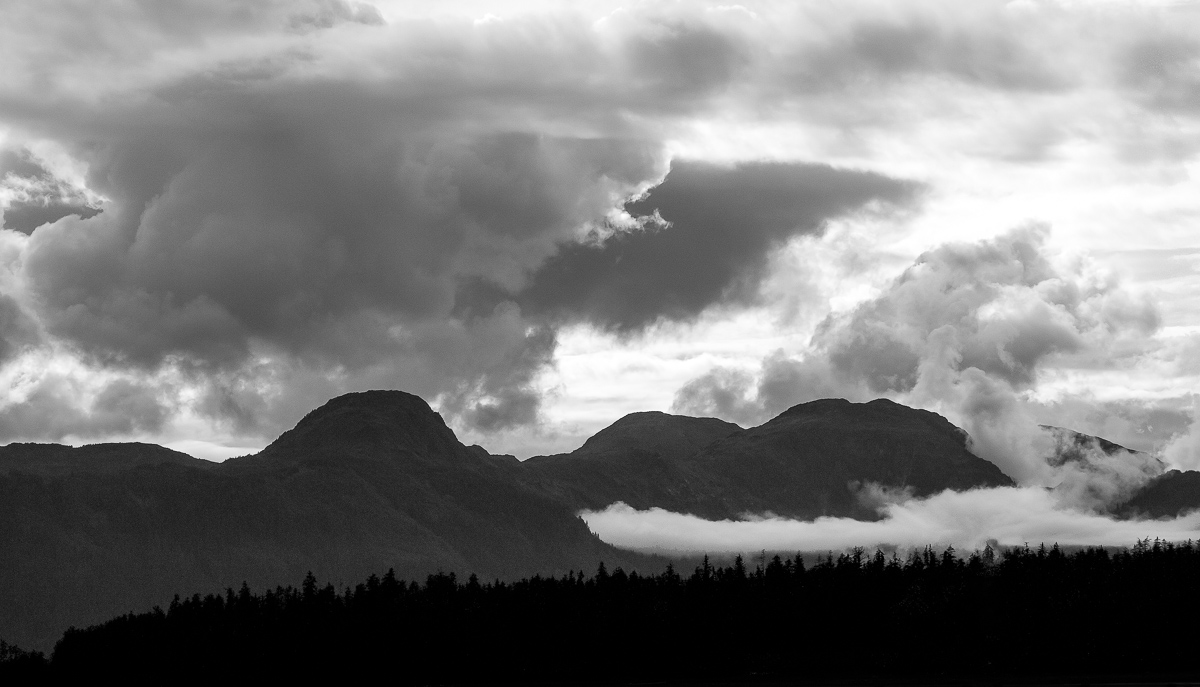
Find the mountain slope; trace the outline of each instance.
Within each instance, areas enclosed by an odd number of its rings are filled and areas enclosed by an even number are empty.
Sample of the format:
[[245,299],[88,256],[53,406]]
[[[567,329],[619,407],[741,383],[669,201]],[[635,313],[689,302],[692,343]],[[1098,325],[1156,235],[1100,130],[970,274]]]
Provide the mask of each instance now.
[[637,508],[659,507],[713,519],[735,518],[748,512],[810,518],[827,515],[872,519],[878,516],[873,506],[860,498],[859,490],[868,483],[911,490],[917,495],[982,486],[1008,486],[1014,483],[994,465],[969,453],[966,434],[939,415],[880,400],[858,404],[836,398],[797,405],[765,424],[748,430],[718,420],[645,413],[627,416],[599,433],[572,454],[532,458],[523,465],[536,485],[580,508],[600,508],[619,500]]
[[628,414],[587,440],[582,447],[569,454],[533,457],[521,464],[526,483],[561,500],[575,509],[600,509],[620,500],[636,508],[658,507],[681,512],[695,512],[696,505],[729,488],[726,481],[687,462],[699,449],[715,440],[743,432],[738,425],[711,418],[695,418],[656,412]]
[[186,454],[156,445],[143,443],[116,443],[98,444],[75,447],[56,444],[14,443],[0,447],[0,475],[16,472],[46,476],[58,476],[83,473],[109,473],[118,472],[141,466],[168,464],[198,468],[213,467],[212,463],[194,458]]
[[1148,482],[1120,507],[1119,513],[1124,517],[1173,518],[1200,509],[1200,472],[1188,471],[1170,470]]
[[776,514],[806,519],[826,515],[870,519],[876,517],[874,507],[861,499],[857,490],[867,484],[909,489],[920,497],[947,489],[961,490],[976,487],[1010,486],[1014,483],[995,466],[968,451],[966,434],[938,414],[910,408],[882,399],[860,404],[840,399],[824,399],[795,406],[765,424],[708,445],[695,458],[713,472],[727,479],[743,500],[736,503],[726,500],[727,508]]
[[175,593],[220,591],[246,582],[256,588],[298,583],[309,569],[321,579],[344,584],[394,567],[400,576],[419,579],[438,569],[507,578],[608,565],[661,567],[649,558],[615,549],[596,538],[568,506],[521,483],[515,466],[463,446],[422,399],[402,392],[370,392],[337,398],[312,413],[261,453],[218,465],[143,461],[141,446],[110,449],[134,467],[104,471],[86,470],[50,475],[14,470],[0,477],[0,547],[7,561],[0,569],[0,637],[23,646],[47,649],[69,624],[80,625],[155,604],[166,605]]

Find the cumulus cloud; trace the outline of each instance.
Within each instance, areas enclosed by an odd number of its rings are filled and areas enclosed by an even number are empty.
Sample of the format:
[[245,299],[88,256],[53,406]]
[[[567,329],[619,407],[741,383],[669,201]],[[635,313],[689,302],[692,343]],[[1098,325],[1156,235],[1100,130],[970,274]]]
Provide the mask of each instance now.
[[602,540],[622,548],[671,553],[740,553],[763,550],[786,551],[841,550],[861,545],[906,548],[950,545],[960,550],[972,550],[996,542],[1004,546],[1036,545],[1040,543],[1068,545],[1129,545],[1139,538],[1160,537],[1169,540],[1196,539],[1200,534],[1200,511],[1169,520],[1127,521],[1063,506],[1052,492],[1036,487],[980,489],[962,492],[946,491],[926,498],[895,501],[882,506],[878,522],[826,517],[807,522],[774,517],[751,517],[740,520],[710,521],[657,508],[640,511],[620,502],[600,511],[583,511],[580,515]]
[[877,296],[844,313],[831,315],[818,327],[807,356],[793,358],[777,353],[765,359],[753,390],[749,377],[713,372],[686,385],[676,394],[675,407],[682,411],[704,410],[744,421],[771,417],[790,405],[828,395],[860,400],[881,395],[942,413],[970,433],[972,450],[1022,483],[1051,485],[1069,481],[1080,485],[1078,494],[1097,488],[1099,476],[1113,480],[1112,489],[1125,489],[1135,476],[1148,480],[1147,472],[1137,468],[1129,476],[1098,458],[1085,474],[1065,475],[1079,465],[1050,465],[1045,458],[1054,455],[1053,440],[1041,428],[1023,393],[1036,387],[1040,370],[1052,361],[1057,365],[1118,365],[1121,357],[1143,354],[1145,338],[1159,327],[1159,313],[1151,301],[1128,292],[1114,278],[1092,274],[1082,262],[1066,269],[1056,266],[1044,251],[1047,229],[1035,226],[1015,229],[994,239],[971,244],[949,244],[925,253]]

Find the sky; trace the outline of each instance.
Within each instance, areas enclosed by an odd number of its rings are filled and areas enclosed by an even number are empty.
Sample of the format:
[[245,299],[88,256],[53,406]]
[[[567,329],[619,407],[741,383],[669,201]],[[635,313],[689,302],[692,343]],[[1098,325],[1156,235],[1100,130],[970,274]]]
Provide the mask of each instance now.
[[152,441],[213,460],[254,452],[334,395],[373,388],[399,388],[429,399],[464,441],[521,457],[567,451],[629,411],[662,410],[757,425],[794,404],[825,397],[886,398],[941,413],[972,434],[973,449],[1027,486],[1052,479],[1035,459],[1038,423],[1065,426],[1161,456],[1171,467],[1200,468],[1200,271],[1200,4],[1187,2],[550,2],[136,1],[105,3],[0,1],[0,441]]

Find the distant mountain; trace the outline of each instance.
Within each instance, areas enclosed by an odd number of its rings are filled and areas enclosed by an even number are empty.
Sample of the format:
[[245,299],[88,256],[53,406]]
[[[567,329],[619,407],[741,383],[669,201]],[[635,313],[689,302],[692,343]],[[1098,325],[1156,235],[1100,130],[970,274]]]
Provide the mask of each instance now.
[[1166,466],[1162,461],[1137,450],[1131,449],[1100,437],[1085,434],[1061,427],[1046,425],[1039,425],[1054,441],[1054,449],[1052,455],[1046,457],[1049,463],[1057,466],[1069,463],[1085,463],[1096,454],[1111,456],[1124,453],[1146,459],[1157,468],[1165,470]]
[[641,412],[625,416],[587,440],[583,446],[572,453],[529,458],[520,465],[525,481],[536,489],[555,496],[577,509],[600,509],[620,500],[638,509],[659,507],[678,512],[688,512],[714,517],[732,517],[728,510],[703,508],[702,504],[715,500],[731,488],[726,480],[689,460],[697,451],[716,440],[743,432],[739,426],[713,418],[696,418],[656,412]]
[[1119,513],[1125,517],[1158,518],[1173,518],[1200,509],[1200,472],[1188,471],[1170,470],[1147,483],[1119,508]]
[[196,459],[189,455],[153,444],[137,443],[116,443],[98,444],[75,447],[54,444],[15,443],[0,447],[0,475],[16,472],[46,476],[60,476],[85,473],[114,473],[142,466],[151,466],[167,464],[198,468],[214,467],[212,462]]
[[[1084,485],[1096,503],[1103,503],[1102,512],[1125,519],[1172,517],[1200,507],[1200,480],[1189,476],[1200,477],[1200,473],[1181,473],[1175,470],[1167,472],[1167,465],[1154,455],[1128,448],[1105,439],[1054,426],[1042,425],[1042,429],[1054,440],[1053,452],[1045,458],[1053,466],[1072,466],[1099,476],[1097,485]],[[1114,500],[1111,492],[1114,485],[1119,485],[1123,495]],[[1080,485],[1067,481],[1066,489],[1079,489]]]
[[884,399],[859,404],[840,399],[825,399],[795,406],[765,424],[706,446],[696,455],[696,460],[729,481],[749,502],[734,503],[727,500],[726,507],[755,512],[769,511],[782,515],[807,519],[823,515],[876,518],[874,506],[863,502],[855,489],[869,483],[911,490],[918,497],[949,489],[962,490],[974,487],[1012,486],[1014,482],[993,464],[972,454],[967,447],[967,434],[936,413],[907,407]]
[[1008,486],[1014,483],[995,466],[968,451],[966,434],[939,415],[881,399],[861,404],[839,399],[828,399],[797,405],[762,426],[746,430],[719,420],[674,416],[661,413],[638,413],[622,418],[570,454],[532,458],[522,465],[535,476],[537,486],[581,508],[599,508],[619,500],[637,508],[659,507],[714,519],[735,518],[749,511],[808,519],[824,515],[875,519],[876,509],[861,498],[860,489],[869,483],[911,490],[917,495],[982,486]]

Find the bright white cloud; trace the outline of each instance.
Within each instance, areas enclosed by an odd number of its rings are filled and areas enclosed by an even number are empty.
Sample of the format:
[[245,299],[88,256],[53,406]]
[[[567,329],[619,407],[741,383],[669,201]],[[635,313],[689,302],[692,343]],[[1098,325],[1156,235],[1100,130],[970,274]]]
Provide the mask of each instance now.
[[993,541],[1005,546],[1049,544],[1074,545],[1129,545],[1139,538],[1158,537],[1174,541],[1200,538],[1200,510],[1169,521],[1122,520],[1064,506],[1053,492],[1038,487],[981,489],[962,492],[947,491],[924,499],[913,499],[885,505],[880,512],[882,519],[872,522],[841,518],[822,517],[810,522],[771,517],[752,517],[742,520],[710,521],[657,508],[639,511],[619,502],[602,511],[584,511],[580,515],[603,541],[625,548],[665,552],[722,553],[763,551],[823,551],[875,545],[905,548],[952,545],[960,550],[973,550]]

